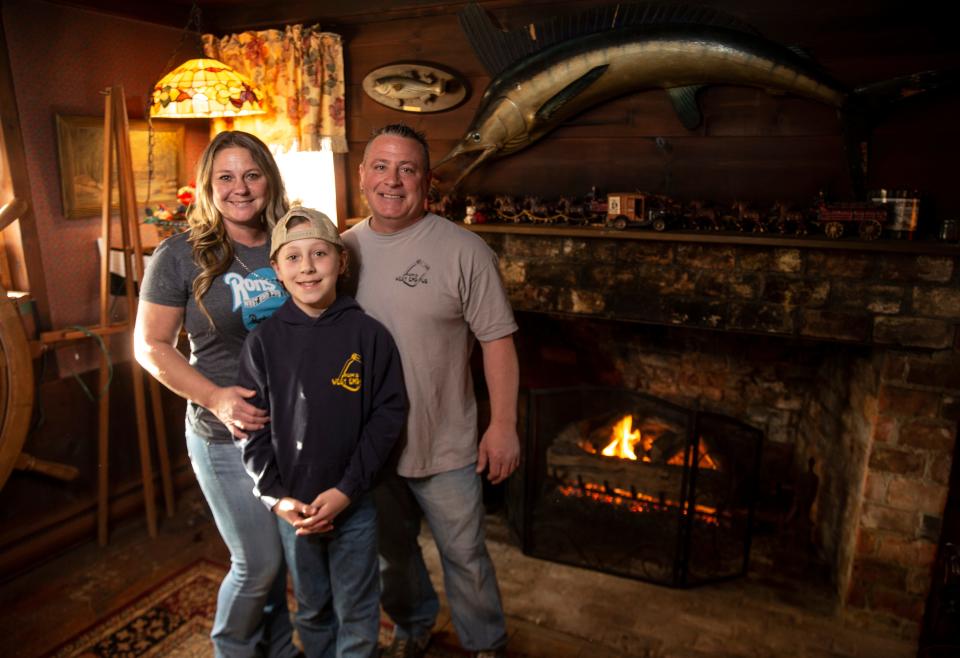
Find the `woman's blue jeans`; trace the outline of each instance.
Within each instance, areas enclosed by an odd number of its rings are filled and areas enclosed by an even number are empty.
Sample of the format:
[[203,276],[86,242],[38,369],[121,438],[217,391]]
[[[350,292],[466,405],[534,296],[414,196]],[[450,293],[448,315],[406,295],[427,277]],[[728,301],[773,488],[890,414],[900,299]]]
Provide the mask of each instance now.
[[242,658],[265,655],[271,658],[285,658],[298,655],[292,641],[292,628],[286,601],[286,573],[281,542],[273,513],[252,493],[253,481],[244,469],[240,447],[231,442],[209,442],[194,432],[188,426],[185,431],[188,451],[194,471],[221,535],[231,555],[231,566],[219,589],[216,612],[211,636],[217,658]]
[[377,654],[380,587],[378,574],[376,512],[372,499],[367,495],[353,502],[333,523],[335,528],[328,533],[297,536],[294,528],[281,518],[277,519],[294,585],[297,601],[296,624],[307,658],[374,658]]
[[421,519],[425,517],[438,547],[442,565],[446,595],[454,625],[462,646],[470,652],[501,648],[507,643],[505,622],[493,564],[485,545],[484,515],[481,480],[473,464],[460,469],[422,478],[405,478],[391,474],[374,490],[378,519],[383,609],[396,625],[396,637],[422,637],[430,633],[438,613],[439,602],[423,560],[417,537],[420,531]]

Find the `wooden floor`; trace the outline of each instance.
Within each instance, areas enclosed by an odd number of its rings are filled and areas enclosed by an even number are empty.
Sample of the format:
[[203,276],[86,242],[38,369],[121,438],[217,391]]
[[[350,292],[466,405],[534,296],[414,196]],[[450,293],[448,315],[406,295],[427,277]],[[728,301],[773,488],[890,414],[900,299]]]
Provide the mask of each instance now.
[[161,517],[158,538],[149,539],[142,516],[113,527],[107,547],[98,547],[94,536],[86,543],[0,586],[0,656],[40,656],[136,598],[179,570],[203,557],[225,565],[229,563],[229,555],[210,519],[205,503],[197,490],[191,490],[177,500],[177,512],[173,518]]
[[[492,515],[488,519],[489,546],[497,568],[508,624],[510,658],[700,658],[734,656],[812,656],[828,658],[911,658],[916,655],[916,641],[892,637],[833,611],[831,607],[800,592],[775,589],[750,579],[690,590],[671,589],[526,557],[511,542],[500,518]],[[140,518],[113,529],[108,547],[101,548],[91,541],[0,586],[0,657],[39,657],[200,557],[227,564],[229,558],[198,491],[181,495],[175,517],[162,519],[159,536],[151,541]],[[432,541],[424,541],[424,554],[436,587],[443,592],[438,559]],[[447,612],[442,613],[435,630],[437,639],[445,645],[457,645]]]
[[[152,588],[171,575],[202,557],[227,566],[229,557],[200,494],[195,490],[180,496],[175,517],[161,519],[158,538],[149,539],[142,519],[134,519],[112,530],[109,546],[100,548],[94,539],[0,586],[0,656],[5,658],[41,656]],[[515,626],[530,627],[518,641],[518,649],[510,656],[577,656],[591,644],[578,638],[538,629],[535,624],[517,620]],[[437,643],[456,647],[456,637],[445,608],[435,628]],[[533,640],[546,652],[520,651],[520,643]],[[591,651],[583,654],[603,658],[607,654]]]

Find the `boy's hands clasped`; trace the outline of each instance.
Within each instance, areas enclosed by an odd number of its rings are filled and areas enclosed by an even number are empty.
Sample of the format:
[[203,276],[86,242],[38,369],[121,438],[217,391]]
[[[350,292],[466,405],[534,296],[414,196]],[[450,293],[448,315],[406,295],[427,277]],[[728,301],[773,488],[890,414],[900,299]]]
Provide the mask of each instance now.
[[300,536],[312,534],[320,534],[328,532],[334,528],[333,521],[336,516],[350,505],[350,498],[335,488],[330,488],[317,496],[312,502],[308,504],[291,497],[284,497],[273,508],[275,513],[297,529],[296,534]]

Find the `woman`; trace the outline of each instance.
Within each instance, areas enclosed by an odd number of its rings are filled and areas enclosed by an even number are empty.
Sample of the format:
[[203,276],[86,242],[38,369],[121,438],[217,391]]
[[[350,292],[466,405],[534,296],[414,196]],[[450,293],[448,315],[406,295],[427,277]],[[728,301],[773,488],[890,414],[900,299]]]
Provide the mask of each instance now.
[[[139,363],[169,389],[188,400],[185,432],[189,455],[198,480],[231,557],[231,567],[220,588],[212,636],[217,656],[252,656],[266,651],[269,656],[296,656],[286,601],[282,549],[273,514],[252,494],[253,482],[243,469],[239,447],[234,443],[269,420],[264,412],[245,401],[254,392],[234,385],[241,346],[247,333],[282,304],[286,296],[269,264],[269,238],[273,224],[289,207],[277,165],[264,144],[253,135],[238,131],[219,133],[202,154],[196,170],[197,198],[189,213],[189,230],[164,241],[154,252],[144,277],[134,333],[135,355]],[[191,355],[188,361],[175,347],[182,326],[190,340]]]

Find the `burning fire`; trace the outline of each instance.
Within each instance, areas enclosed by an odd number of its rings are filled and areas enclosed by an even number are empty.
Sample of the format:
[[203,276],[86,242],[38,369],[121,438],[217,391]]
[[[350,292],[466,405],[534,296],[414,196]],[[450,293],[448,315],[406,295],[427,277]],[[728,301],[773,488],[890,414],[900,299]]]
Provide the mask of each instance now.
[[[651,454],[653,443],[656,437],[654,432],[643,434],[640,429],[633,429],[633,416],[628,414],[621,418],[612,428],[610,442],[600,452],[603,456],[652,463]],[[707,447],[701,437],[698,443],[697,451],[698,455],[698,467],[702,469],[721,470],[718,462],[709,455]],[[679,451],[665,462],[670,465],[683,466],[685,462],[684,451]],[[581,441],[577,444],[589,454],[597,454],[595,447],[589,441]],[[637,446],[640,446],[640,457],[637,453]]]
[[[681,507],[677,501],[666,499],[661,495],[656,497],[637,491],[631,486],[629,491],[603,484],[578,481],[560,486],[559,490],[564,495],[591,499],[597,502],[625,508],[633,512],[643,512]],[[652,447],[659,434],[656,427],[645,433],[633,427],[634,419],[629,413],[612,426],[609,443],[599,452],[603,456],[652,464]],[[697,447],[697,464],[700,469],[720,470],[720,465],[709,453],[704,441],[700,438]],[[694,514],[710,523],[716,523],[717,508],[697,504],[692,506]],[[665,462],[669,465],[683,467],[689,459],[688,452],[681,449]],[[582,440],[577,443],[583,450],[591,454],[599,453],[594,444],[586,440]],[[688,514],[691,507],[688,503],[682,513]]]
[[600,453],[605,456],[638,461],[634,446],[641,445],[642,461],[650,463],[651,459],[648,454],[652,446],[653,437],[644,438],[639,429],[633,430],[633,415],[625,415],[613,428],[611,441]]

